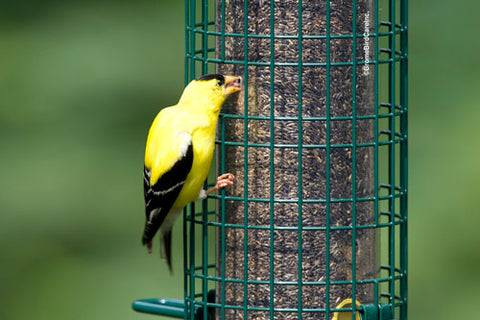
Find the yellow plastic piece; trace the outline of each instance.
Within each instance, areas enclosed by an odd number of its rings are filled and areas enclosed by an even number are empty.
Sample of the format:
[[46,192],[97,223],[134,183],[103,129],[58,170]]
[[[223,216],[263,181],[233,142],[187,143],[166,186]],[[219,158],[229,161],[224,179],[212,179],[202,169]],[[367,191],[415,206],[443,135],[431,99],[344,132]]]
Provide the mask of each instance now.
[[[338,312],[334,312],[332,320],[351,320],[352,318],[352,312],[350,311],[336,311]],[[352,300],[353,299],[349,298],[344,300],[341,303],[336,306],[336,309],[349,308],[353,307],[352,306]],[[355,313],[355,320],[361,320],[361,318],[360,314],[357,310]],[[356,302],[356,307],[359,308],[361,304],[357,299]]]

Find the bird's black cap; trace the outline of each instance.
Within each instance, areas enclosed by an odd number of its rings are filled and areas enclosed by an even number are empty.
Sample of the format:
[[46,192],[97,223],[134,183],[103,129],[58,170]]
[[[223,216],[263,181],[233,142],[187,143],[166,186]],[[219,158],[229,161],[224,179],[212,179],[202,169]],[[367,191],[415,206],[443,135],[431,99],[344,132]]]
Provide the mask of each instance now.
[[219,74],[208,74],[199,77],[194,80],[199,81],[206,81],[210,80],[215,79],[219,81],[219,85],[223,85],[225,82],[225,78],[223,75]]

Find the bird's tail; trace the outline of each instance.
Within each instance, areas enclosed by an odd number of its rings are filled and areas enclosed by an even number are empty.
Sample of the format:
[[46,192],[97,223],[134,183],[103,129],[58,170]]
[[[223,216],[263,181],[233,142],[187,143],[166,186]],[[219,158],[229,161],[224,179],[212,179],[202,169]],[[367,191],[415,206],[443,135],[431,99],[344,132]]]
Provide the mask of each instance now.
[[[171,257],[171,245],[172,235],[171,230],[161,232],[160,244],[161,254],[162,259],[166,261],[171,272],[172,272]],[[149,253],[152,254],[152,240],[158,230],[151,222],[147,221],[145,224],[144,232],[142,238],[142,244],[147,247]]]
[[166,262],[169,268],[170,272],[172,272],[171,255],[171,248],[172,234],[171,230],[162,233],[160,244],[161,248],[161,256]]
[[156,232],[156,228],[153,227],[153,224],[148,221],[145,224],[144,233],[143,231],[142,240],[142,244],[146,246],[150,255],[152,252],[152,239]]

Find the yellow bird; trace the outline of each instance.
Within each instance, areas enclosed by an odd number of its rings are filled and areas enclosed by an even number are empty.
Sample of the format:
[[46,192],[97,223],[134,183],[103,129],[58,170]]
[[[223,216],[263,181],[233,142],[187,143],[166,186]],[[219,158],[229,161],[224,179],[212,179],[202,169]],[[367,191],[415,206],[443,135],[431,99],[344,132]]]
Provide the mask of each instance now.
[[216,127],[221,107],[227,96],[241,89],[241,77],[227,76],[216,74],[210,74],[199,77],[188,84],[176,105],[162,109],[155,118],[150,128],[146,145],[144,167],[144,191],[146,214],[146,221],[142,240],[142,244],[147,246],[150,254],[152,250],[152,240],[158,230],[161,235],[161,255],[166,261],[171,271],[171,232],[173,223],[186,205],[198,199],[204,199],[209,193],[233,184],[234,176],[228,173],[218,177],[216,185],[208,190],[203,190],[203,185],[210,169],[214,152]]

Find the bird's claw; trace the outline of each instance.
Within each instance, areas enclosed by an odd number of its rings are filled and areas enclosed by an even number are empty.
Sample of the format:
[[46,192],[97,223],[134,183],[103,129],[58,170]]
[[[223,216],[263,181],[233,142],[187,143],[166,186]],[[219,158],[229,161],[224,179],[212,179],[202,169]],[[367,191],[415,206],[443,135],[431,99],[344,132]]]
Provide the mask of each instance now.
[[229,173],[227,173],[222,175],[217,178],[217,183],[216,185],[217,189],[220,189],[233,185],[233,182],[235,178],[233,174]]
[[206,193],[207,195],[213,192],[226,187],[232,186],[234,183],[235,176],[234,175],[230,173],[227,173],[222,175],[217,178],[217,182],[215,186],[207,190]]

